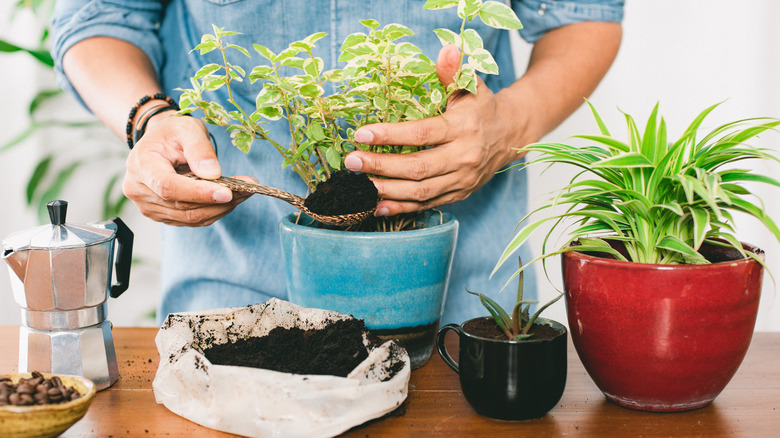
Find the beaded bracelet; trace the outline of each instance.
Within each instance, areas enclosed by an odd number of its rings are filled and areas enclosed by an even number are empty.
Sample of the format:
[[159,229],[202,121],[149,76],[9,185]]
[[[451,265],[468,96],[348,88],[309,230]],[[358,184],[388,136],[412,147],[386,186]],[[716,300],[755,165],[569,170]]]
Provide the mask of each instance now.
[[148,123],[150,119],[156,115],[166,111],[178,111],[179,109],[177,105],[167,105],[163,106],[155,107],[143,121],[139,127],[133,130],[133,145],[130,145],[130,149],[132,149],[135,143],[139,141],[144,134]]
[[152,95],[145,95],[132,107],[129,113],[126,128],[126,140],[129,148],[132,149],[134,145],[133,134],[133,120],[139,108],[145,104],[152,100],[165,100],[169,105],[174,106],[179,110],[172,98],[162,93],[156,93]]

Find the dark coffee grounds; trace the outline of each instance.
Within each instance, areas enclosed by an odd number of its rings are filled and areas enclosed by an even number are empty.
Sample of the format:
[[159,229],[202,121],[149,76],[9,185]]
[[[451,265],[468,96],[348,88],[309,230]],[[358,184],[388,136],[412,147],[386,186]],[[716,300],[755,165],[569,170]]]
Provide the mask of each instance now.
[[[498,327],[493,318],[481,318],[469,321],[463,325],[463,330],[472,335],[483,338],[501,340],[508,340],[506,334]],[[548,325],[538,324],[534,324],[528,332],[533,336],[527,339],[537,340],[542,339],[552,339],[559,333],[554,329]]]
[[334,216],[369,211],[376,207],[378,200],[378,191],[366,174],[356,173],[346,170],[341,170],[332,174],[328,180],[318,183],[314,192],[305,199],[304,206],[312,212],[321,215]]
[[290,329],[279,327],[272,330],[265,336],[242,339],[232,343],[214,345],[202,351],[211,364],[241,366],[266,369],[288,373],[303,374],[330,375],[345,377],[360,363],[368,357],[368,350],[363,343],[363,334],[366,329],[363,321],[355,319],[332,321],[322,329],[314,330],[304,330],[294,327]]

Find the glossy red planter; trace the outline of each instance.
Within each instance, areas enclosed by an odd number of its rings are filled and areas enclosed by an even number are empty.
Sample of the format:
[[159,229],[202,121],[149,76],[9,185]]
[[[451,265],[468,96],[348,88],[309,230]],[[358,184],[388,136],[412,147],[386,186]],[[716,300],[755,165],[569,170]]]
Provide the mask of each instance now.
[[[632,263],[592,256],[572,251],[562,256],[563,275],[569,326],[575,348],[584,366],[596,384],[609,400],[623,407],[646,411],[669,412],[689,410],[706,406],[722,391],[736,372],[745,355],[751,340],[758,311],[763,270],[759,263],[751,259],[718,262],[706,265],[659,265]],[[724,260],[734,256],[713,250],[714,258]],[[760,254],[757,248],[749,248]]]

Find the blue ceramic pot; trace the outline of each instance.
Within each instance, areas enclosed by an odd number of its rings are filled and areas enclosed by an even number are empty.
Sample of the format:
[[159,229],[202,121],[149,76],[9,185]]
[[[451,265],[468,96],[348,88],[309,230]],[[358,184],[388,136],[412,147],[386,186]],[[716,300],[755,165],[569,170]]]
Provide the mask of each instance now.
[[422,366],[430,358],[442,311],[457,239],[458,221],[448,213],[426,212],[423,220],[427,227],[414,230],[397,232],[355,232],[321,228],[308,217],[291,214],[281,220],[280,233],[289,300],[300,306],[333,310],[364,320],[368,329],[381,338],[398,340],[408,351],[413,369]]

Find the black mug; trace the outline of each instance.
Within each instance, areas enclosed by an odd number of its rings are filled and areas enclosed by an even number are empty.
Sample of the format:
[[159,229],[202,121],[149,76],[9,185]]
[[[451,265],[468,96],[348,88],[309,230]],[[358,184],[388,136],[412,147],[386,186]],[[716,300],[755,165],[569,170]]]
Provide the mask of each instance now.
[[[505,420],[521,420],[542,417],[558,403],[564,391],[567,373],[567,329],[556,321],[539,318],[536,322],[552,326],[559,333],[552,339],[529,339],[518,341],[488,339],[469,334],[462,326],[468,326],[469,321],[462,325],[448,324],[440,329],[437,336],[437,349],[443,361],[459,375],[462,392],[476,412],[487,417]],[[459,362],[455,362],[447,351],[444,340],[446,332],[451,330],[459,335]]]

